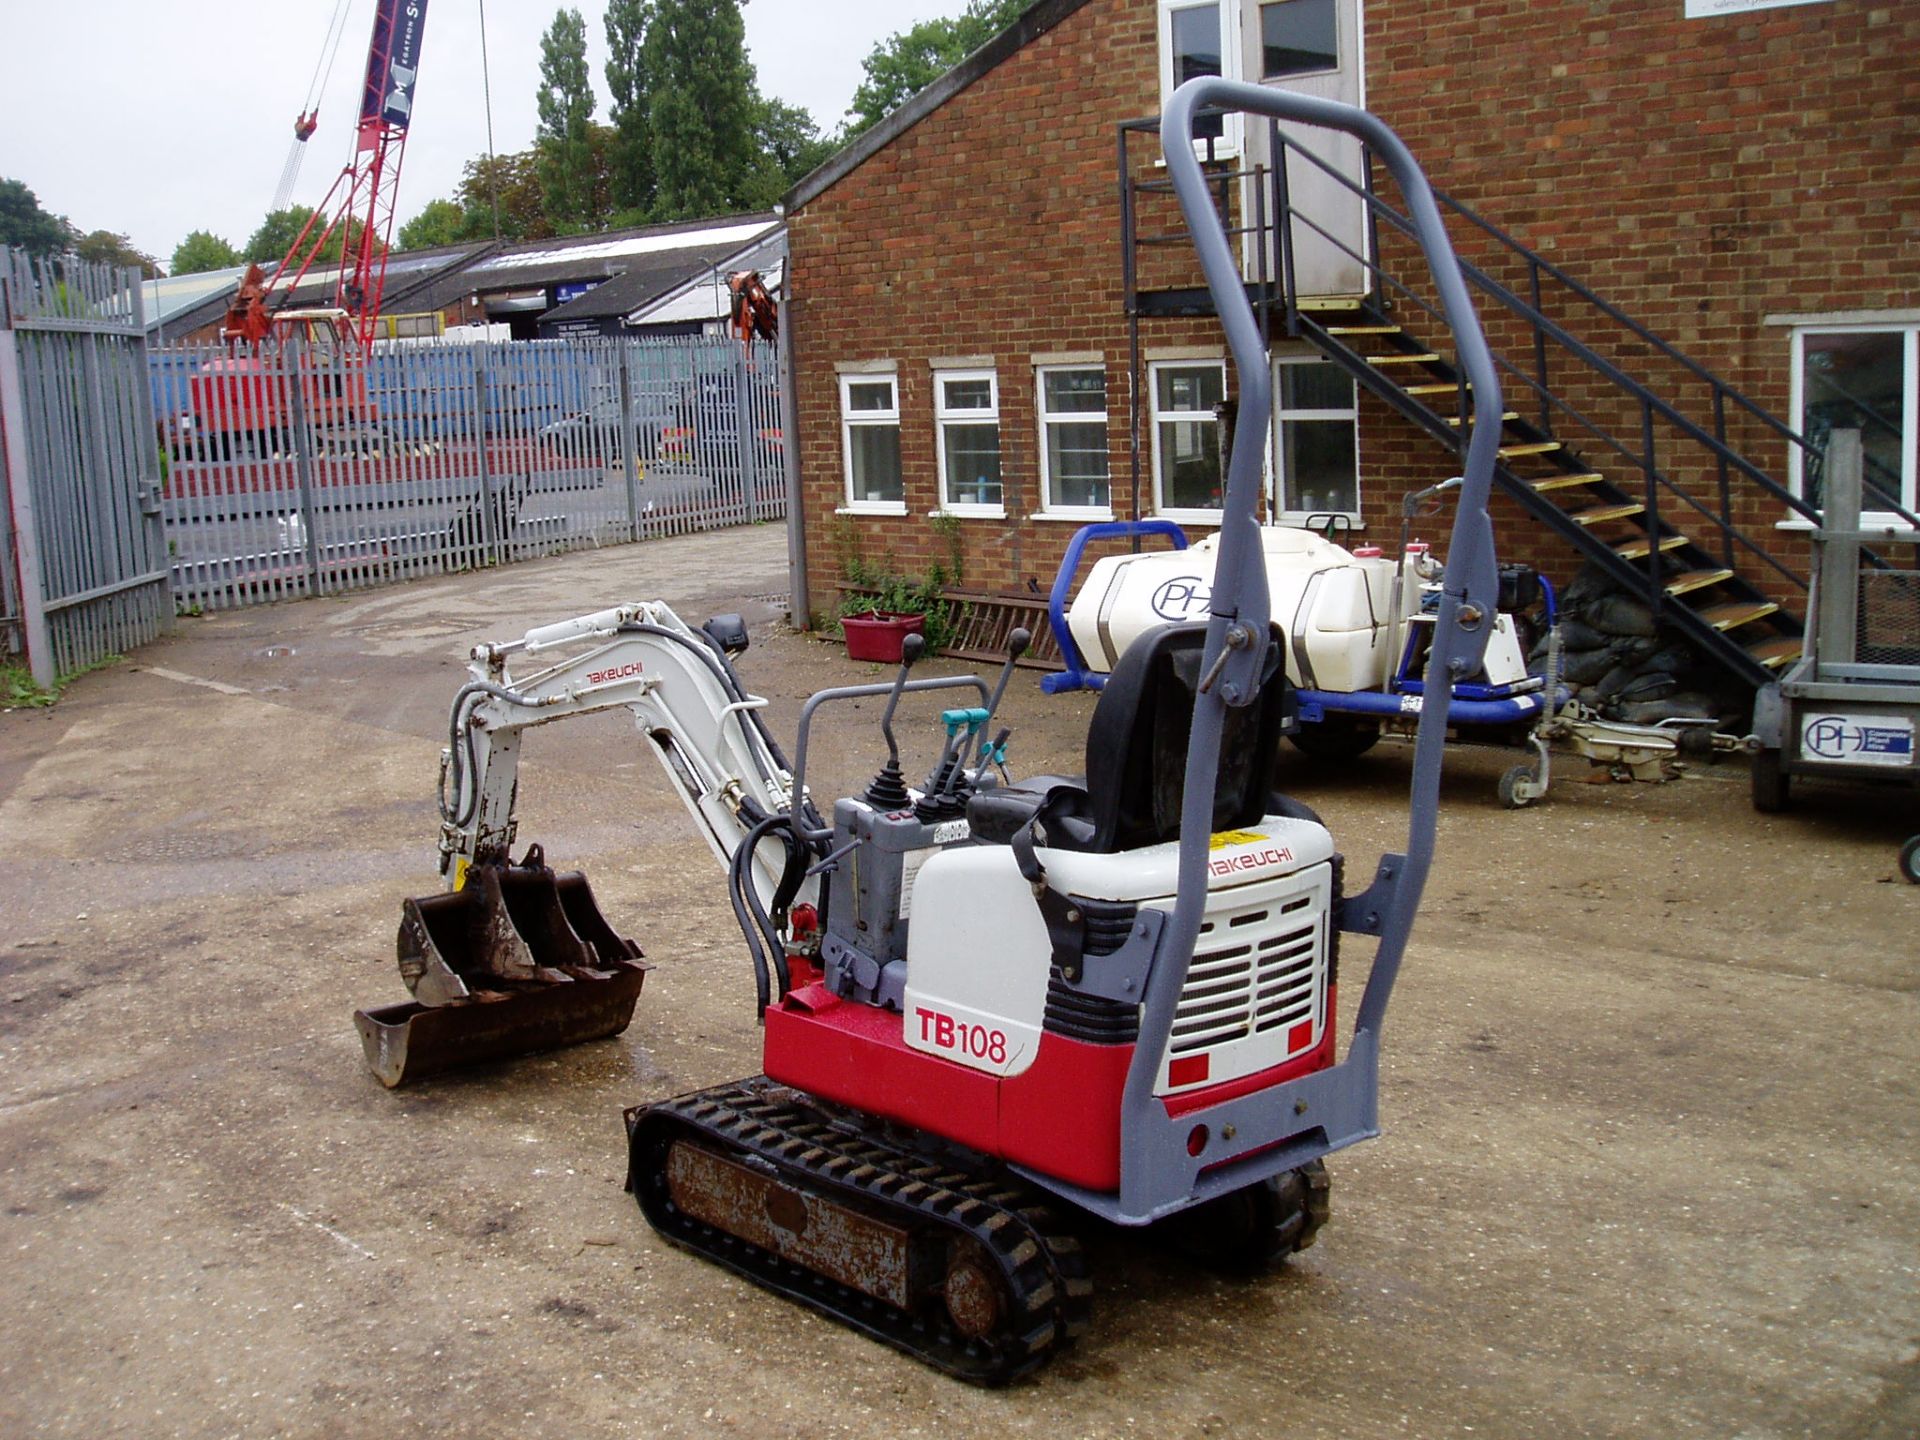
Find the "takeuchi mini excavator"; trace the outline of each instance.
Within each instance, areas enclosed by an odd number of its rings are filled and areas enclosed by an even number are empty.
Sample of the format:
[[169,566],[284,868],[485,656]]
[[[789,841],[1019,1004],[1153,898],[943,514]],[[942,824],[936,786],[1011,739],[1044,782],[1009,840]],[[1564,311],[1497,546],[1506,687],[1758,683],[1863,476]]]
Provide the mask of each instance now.
[[[726,869],[766,1028],[758,1074],[627,1111],[628,1188],[666,1239],[966,1380],[999,1384],[1040,1366],[1085,1327],[1093,1280],[1073,1230],[1087,1219],[1162,1230],[1208,1263],[1257,1267],[1311,1243],[1328,1214],[1327,1154],[1377,1134],[1381,1026],[1430,861],[1450,685],[1434,683],[1417,732],[1409,842],[1354,886],[1328,831],[1305,807],[1269,791],[1269,770],[1290,711],[1281,640],[1272,627],[1255,510],[1270,397],[1249,385],[1234,449],[1206,618],[1144,631],[1121,655],[1091,717],[1084,775],[1009,778],[996,710],[1025,637],[1016,634],[995,686],[975,676],[914,678],[911,648],[893,682],[829,689],[807,700],[790,762],[732,667],[746,636],[726,617],[693,630],[660,604],[625,605],[478,648],[454,707],[442,783],[444,893],[407,904],[398,949],[414,1001],[359,1016],[373,1068],[390,1084],[448,1063],[533,1050],[623,1028],[646,970],[637,949],[607,926],[582,878],[553,872],[535,846],[516,863],[513,777],[522,730],[578,713],[621,706],[631,710]],[[1261,337],[1190,144],[1196,108],[1215,105],[1358,134],[1404,190],[1477,405],[1448,563],[1434,615],[1428,677],[1472,676],[1493,626],[1497,583],[1486,504],[1501,413],[1497,377],[1423,175],[1394,133],[1360,110],[1307,97],[1206,78],[1184,84],[1169,101],[1167,161],[1242,376],[1266,373]],[[864,791],[817,810],[805,783],[810,728],[830,706],[885,695],[886,760]],[[892,725],[903,695],[954,691],[932,771],[909,783]],[[1343,1055],[1336,1042],[1342,934],[1379,942]]]

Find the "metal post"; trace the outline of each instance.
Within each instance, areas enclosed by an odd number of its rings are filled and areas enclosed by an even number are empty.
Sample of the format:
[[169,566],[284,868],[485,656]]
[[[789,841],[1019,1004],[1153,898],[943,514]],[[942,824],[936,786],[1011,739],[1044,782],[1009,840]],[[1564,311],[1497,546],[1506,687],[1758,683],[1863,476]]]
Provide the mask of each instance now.
[[1547,375],[1547,354],[1544,327],[1542,321],[1544,317],[1540,265],[1538,257],[1529,254],[1528,261],[1533,316],[1534,352],[1540,409],[1540,428],[1543,434],[1552,436],[1552,414]]
[[622,339],[618,344],[618,401],[620,420],[618,427],[618,442],[626,496],[629,541],[640,540],[640,510],[637,459],[634,428],[633,389],[630,361],[632,344]]
[[1648,595],[1651,610],[1656,620],[1660,617],[1663,599],[1662,575],[1663,555],[1658,514],[1657,471],[1655,458],[1652,403],[1644,397],[1641,404],[1645,518],[1649,546]]
[[787,498],[787,524],[789,559],[789,620],[798,628],[811,628],[810,590],[807,573],[807,544],[802,465],[800,455],[794,354],[796,317],[793,258],[790,252],[786,265],[786,277],[777,335],[777,356],[782,452]]
[[[28,462],[24,404],[17,336],[10,328],[0,329],[0,444],[4,444],[4,474],[13,535],[18,594],[28,665],[35,684],[50,690],[57,678],[47,618]],[[0,321],[7,317],[7,306],[0,302]],[[0,276],[0,294],[10,282]]]
[[745,507],[745,519],[750,523],[758,521],[757,478],[754,439],[754,429],[746,341],[736,348],[734,373],[736,422],[735,440]]
[[1863,501],[1864,461],[1861,432],[1856,429],[1834,429],[1829,433],[1826,454],[1822,525],[1816,537],[1818,552],[1819,601],[1815,617],[1817,655],[1821,664],[1848,665],[1857,661],[1860,546],[1860,514]]
[[290,336],[282,350],[279,362],[280,380],[291,387],[290,410],[309,583],[309,594],[321,594],[321,583],[315,499],[305,380],[310,354],[296,336]]
[[1730,569],[1735,568],[1734,551],[1734,530],[1731,510],[1730,479],[1726,438],[1725,391],[1723,386],[1714,384],[1713,396],[1720,515],[1725,566]]
[[479,484],[478,503],[481,514],[481,528],[483,552],[488,563],[498,563],[500,557],[493,505],[493,490],[488,442],[488,380],[484,354],[490,347],[476,345],[473,349],[474,372],[473,430],[475,434],[479,468]]

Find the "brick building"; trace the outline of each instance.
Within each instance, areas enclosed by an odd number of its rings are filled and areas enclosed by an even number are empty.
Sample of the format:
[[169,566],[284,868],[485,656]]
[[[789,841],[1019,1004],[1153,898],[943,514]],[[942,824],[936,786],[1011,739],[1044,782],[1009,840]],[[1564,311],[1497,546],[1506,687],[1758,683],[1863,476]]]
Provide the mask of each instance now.
[[[1487,281],[1475,296],[1503,358],[1512,450],[1496,520],[1501,549],[1564,578],[1586,554],[1689,580],[1704,602],[1772,595],[1791,613],[1804,519],[1770,485],[1817,500],[1818,442],[1829,424],[1865,427],[1872,480],[1914,510],[1920,373],[1920,173],[1907,158],[1920,138],[1920,6],[1844,0],[1494,0],[1440,7],[1403,0],[1040,0],[1010,29],[797,187],[789,199],[788,319],[795,375],[806,604],[829,614],[851,557],[912,574],[958,561],[968,588],[1044,592],[1072,529],[1092,517],[1164,514],[1204,531],[1217,482],[1219,432],[1212,414],[1228,383],[1218,322],[1195,306],[1184,246],[1137,244],[1123,267],[1122,211],[1130,206],[1138,238],[1175,228],[1166,196],[1121,186],[1120,126],[1156,114],[1178,77],[1217,72],[1363,103],[1402,133],[1438,187],[1493,227],[1448,214],[1456,244]],[[1278,419],[1269,449],[1270,515],[1344,514],[1368,539],[1393,544],[1405,492],[1451,473],[1448,337],[1419,307],[1425,290],[1390,222],[1368,216],[1358,147],[1301,136],[1284,169],[1290,203],[1295,306],[1269,305]],[[1280,273],[1273,140],[1263,122],[1226,122],[1212,144],[1226,210],[1259,234],[1241,241],[1251,288]],[[1130,136],[1125,171],[1157,184],[1157,136]]]

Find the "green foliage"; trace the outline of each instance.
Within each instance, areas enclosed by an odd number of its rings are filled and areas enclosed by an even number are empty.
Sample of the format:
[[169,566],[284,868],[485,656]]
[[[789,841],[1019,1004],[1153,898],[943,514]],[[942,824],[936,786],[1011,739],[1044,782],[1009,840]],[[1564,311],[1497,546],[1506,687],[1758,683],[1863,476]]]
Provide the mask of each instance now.
[[475,216],[455,200],[443,198],[430,201],[398,230],[398,248],[404,252],[457,244],[478,237],[471,232],[474,220],[481,220],[487,227],[484,233],[490,234],[490,216]]
[[657,190],[656,219],[669,220],[709,216],[747,208],[761,170],[755,148],[755,85],[737,0],[658,0],[644,46],[644,65],[652,85],[649,116]]
[[610,191],[613,207],[624,212],[650,209],[656,192],[650,112],[653,84],[646,62],[646,38],[654,20],[655,0],[609,0],[605,20],[609,58],[604,71],[612,101],[611,117],[613,133],[609,156]]
[[171,258],[171,275],[178,276],[230,268],[242,264],[242,257],[226,240],[207,231],[197,230],[188,234],[175,249]]
[[875,566],[854,553],[843,563],[843,575],[856,592],[843,596],[837,614],[842,617],[876,611],[898,614],[922,614],[927,654],[936,654],[953,640],[964,611],[942,596],[948,580],[948,570],[938,563],[930,567],[925,577],[918,580],[893,571],[891,565]]
[[539,119],[535,149],[544,210],[556,227],[583,226],[596,219],[593,206],[593,155],[590,135],[594,102],[587,59],[585,23],[579,9],[561,9],[541,41],[540,86],[536,96]]
[[0,248],[15,246],[23,248],[33,257],[38,258],[65,251],[76,239],[73,227],[63,218],[43,210],[34,192],[22,181],[0,178]]
[[944,512],[938,512],[929,517],[929,525],[934,534],[943,544],[947,557],[947,569],[956,585],[963,585],[965,581],[963,530],[959,516]]
[[269,212],[243,247],[242,259],[265,263],[282,260],[314,212],[312,206],[294,205],[285,209]]
[[498,195],[501,238],[508,241],[548,238],[556,233],[544,209],[536,151],[530,150],[492,156],[477,156],[466,164],[458,197],[468,216],[474,217],[478,229],[474,238],[492,237],[493,196]]
[[54,705],[71,682],[79,677],[121,662],[125,658],[118,654],[109,654],[89,664],[59,676],[51,688],[43,688],[36,683],[27,667],[11,663],[0,664],[0,708],[45,708]]
[[755,93],[754,143],[759,166],[752,192],[742,198],[753,209],[767,209],[779,201],[792,186],[831,156],[839,146],[836,138],[822,135],[809,111],[772,97],[762,97]]
[[1032,0],[972,0],[958,17],[925,21],[876,45],[862,65],[866,76],[854,95],[845,137],[850,139],[869,128],[1012,23]]
[[136,268],[147,279],[159,278],[162,272],[155,258],[137,249],[125,234],[103,230],[96,230],[78,238],[73,249],[83,260],[120,267]]

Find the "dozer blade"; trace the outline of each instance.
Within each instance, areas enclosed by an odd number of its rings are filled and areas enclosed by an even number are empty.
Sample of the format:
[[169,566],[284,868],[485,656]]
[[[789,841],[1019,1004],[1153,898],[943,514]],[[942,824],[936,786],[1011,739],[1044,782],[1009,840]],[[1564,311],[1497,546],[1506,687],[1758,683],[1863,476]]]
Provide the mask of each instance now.
[[460,891],[405,900],[397,944],[400,971],[415,1000],[354,1013],[370,1069],[389,1088],[445,1070],[559,1048],[619,1034],[628,1026],[648,969],[638,946],[615,932],[599,909],[583,874],[555,875],[536,846],[520,864],[474,864]]

